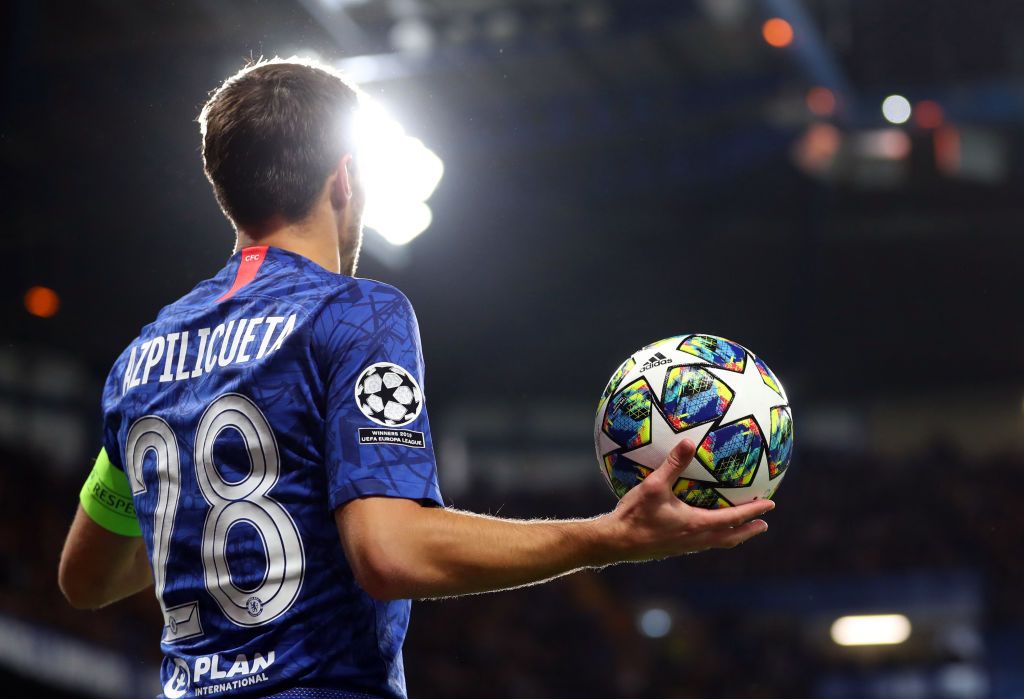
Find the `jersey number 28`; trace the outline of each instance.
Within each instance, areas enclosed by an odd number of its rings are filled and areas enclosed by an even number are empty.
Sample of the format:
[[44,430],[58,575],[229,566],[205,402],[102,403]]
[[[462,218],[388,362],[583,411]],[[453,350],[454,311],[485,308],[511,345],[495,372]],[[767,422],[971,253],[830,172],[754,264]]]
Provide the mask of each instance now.
[[[301,586],[304,570],[304,551],[298,529],[286,509],[268,495],[280,475],[280,456],[275,438],[267,419],[253,402],[241,394],[227,393],[214,400],[202,415],[196,433],[193,461],[200,492],[210,507],[203,526],[201,542],[205,587],[228,619],[239,626],[263,625],[285,613],[293,605]],[[125,453],[128,478],[135,496],[148,491],[143,478],[143,462],[148,453],[154,454],[158,493],[154,513],[152,553],[156,595],[162,605],[165,621],[163,642],[173,642],[203,634],[197,601],[168,607],[163,599],[170,544],[181,491],[181,467],[177,440],[171,427],[159,416],[145,416],[134,423],[129,431]],[[231,580],[226,557],[228,536],[232,527],[244,522],[255,528],[265,547],[267,568],[261,584],[251,589],[242,589]],[[217,437],[228,428],[240,433],[251,463],[248,474],[239,481],[227,481],[214,464],[213,451]]]

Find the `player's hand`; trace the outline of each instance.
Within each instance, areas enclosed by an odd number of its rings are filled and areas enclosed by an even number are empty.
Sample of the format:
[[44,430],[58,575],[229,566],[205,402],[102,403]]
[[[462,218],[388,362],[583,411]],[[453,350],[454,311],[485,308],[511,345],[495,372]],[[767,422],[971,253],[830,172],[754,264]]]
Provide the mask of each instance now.
[[767,523],[757,517],[773,509],[775,504],[770,500],[757,500],[740,506],[711,510],[693,507],[683,503],[671,489],[695,455],[695,445],[688,438],[675,446],[660,467],[649,474],[645,480],[626,493],[613,511],[604,516],[608,541],[618,560],[635,561],[658,559],[715,548],[732,548],[767,530]]

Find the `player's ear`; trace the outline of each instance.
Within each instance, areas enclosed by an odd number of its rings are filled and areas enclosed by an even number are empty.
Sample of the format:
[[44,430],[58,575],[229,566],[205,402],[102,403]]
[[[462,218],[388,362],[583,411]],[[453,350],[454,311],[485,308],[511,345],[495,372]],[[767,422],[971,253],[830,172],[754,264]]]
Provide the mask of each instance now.
[[345,154],[340,160],[336,169],[333,175],[330,194],[333,207],[339,211],[347,207],[353,195],[353,187],[352,154]]

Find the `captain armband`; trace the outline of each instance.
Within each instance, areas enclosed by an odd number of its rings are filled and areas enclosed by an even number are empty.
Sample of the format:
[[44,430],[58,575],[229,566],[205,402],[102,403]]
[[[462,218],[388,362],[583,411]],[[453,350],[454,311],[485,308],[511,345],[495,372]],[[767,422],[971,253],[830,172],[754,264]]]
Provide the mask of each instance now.
[[142,535],[133,503],[130,486],[125,473],[112,464],[104,447],[100,452],[92,470],[80,492],[80,502],[87,515],[95,522],[111,532],[124,536],[137,537]]

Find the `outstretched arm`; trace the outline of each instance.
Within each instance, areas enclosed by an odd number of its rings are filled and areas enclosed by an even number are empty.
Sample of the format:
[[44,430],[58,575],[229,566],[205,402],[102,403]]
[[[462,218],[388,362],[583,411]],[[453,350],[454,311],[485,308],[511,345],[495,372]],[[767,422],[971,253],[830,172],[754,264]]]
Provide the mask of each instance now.
[[583,568],[599,567],[621,562],[657,559],[714,548],[730,548],[767,530],[767,523],[755,518],[775,507],[768,499],[722,510],[706,510],[685,505],[672,492],[672,485],[693,457],[695,446],[686,439],[674,448],[662,465],[623,497],[614,511],[589,519],[561,521],[521,521],[495,518],[447,509],[423,507],[410,500],[376,497],[353,500],[336,510],[335,516],[345,553],[361,586],[373,597],[384,599],[444,597],[506,589],[545,581]]

